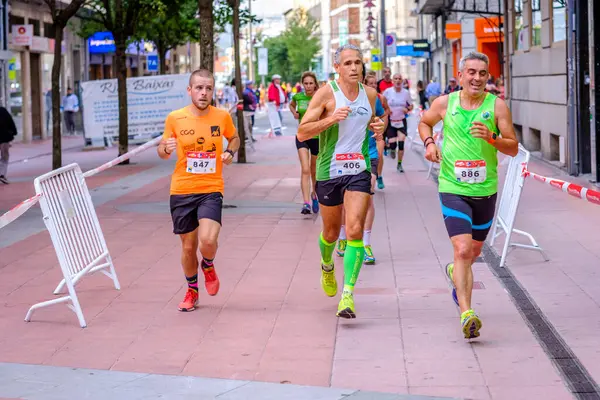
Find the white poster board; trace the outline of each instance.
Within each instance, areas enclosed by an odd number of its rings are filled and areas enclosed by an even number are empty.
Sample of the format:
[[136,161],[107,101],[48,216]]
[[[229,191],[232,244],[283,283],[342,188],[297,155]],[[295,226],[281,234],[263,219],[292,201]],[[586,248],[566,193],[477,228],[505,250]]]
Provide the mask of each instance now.
[[[165,75],[129,78],[127,80],[129,142],[132,144],[144,142],[163,134],[165,119],[169,113],[190,104],[187,88],[189,80],[189,73],[178,75]],[[85,135],[86,139],[91,139],[93,145],[104,146],[104,137],[110,137],[114,142],[118,141],[118,102],[117,79],[88,81],[82,83],[82,100]]]
[[264,76],[268,75],[268,49],[266,48],[258,48],[258,74]]

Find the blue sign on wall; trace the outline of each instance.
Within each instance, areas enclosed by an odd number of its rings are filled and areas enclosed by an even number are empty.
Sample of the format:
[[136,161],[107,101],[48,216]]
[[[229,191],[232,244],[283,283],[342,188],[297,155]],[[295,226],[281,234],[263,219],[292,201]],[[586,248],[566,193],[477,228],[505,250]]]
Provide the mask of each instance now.
[[420,51],[414,51],[413,46],[411,45],[398,45],[396,48],[396,56],[424,57],[426,58],[430,57],[428,52]]
[[113,36],[111,32],[95,32],[88,40],[88,48],[90,54],[101,54],[115,52],[116,48],[115,43]]
[[156,55],[148,55],[147,58],[147,70],[150,72],[158,71],[159,70],[158,63],[158,56]]

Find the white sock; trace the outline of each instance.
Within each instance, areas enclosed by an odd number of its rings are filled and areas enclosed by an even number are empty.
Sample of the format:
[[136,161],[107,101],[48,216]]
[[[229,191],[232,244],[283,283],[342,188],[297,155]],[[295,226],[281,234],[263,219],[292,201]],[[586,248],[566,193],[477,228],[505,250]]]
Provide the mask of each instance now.
[[346,236],[345,225],[342,225],[341,228],[339,236],[339,240],[346,240]]
[[370,240],[371,238],[371,230],[364,230],[363,235],[363,240],[364,246],[370,246],[371,244]]

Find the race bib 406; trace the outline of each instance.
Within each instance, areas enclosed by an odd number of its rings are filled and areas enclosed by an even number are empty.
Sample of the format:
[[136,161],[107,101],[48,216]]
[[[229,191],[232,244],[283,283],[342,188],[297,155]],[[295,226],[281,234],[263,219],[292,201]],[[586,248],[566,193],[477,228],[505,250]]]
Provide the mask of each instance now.
[[361,172],[366,170],[366,164],[364,156],[360,153],[346,153],[344,154],[336,154],[336,168],[338,176],[349,175],[356,175]]

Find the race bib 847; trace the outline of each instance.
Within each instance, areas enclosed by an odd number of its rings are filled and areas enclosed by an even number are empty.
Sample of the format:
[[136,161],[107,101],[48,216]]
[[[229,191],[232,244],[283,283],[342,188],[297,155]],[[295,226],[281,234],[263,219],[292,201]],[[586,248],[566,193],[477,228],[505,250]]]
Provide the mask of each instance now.
[[212,152],[200,152],[190,151],[186,153],[187,161],[187,165],[186,172],[194,174],[211,174],[216,172],[216,153]]

